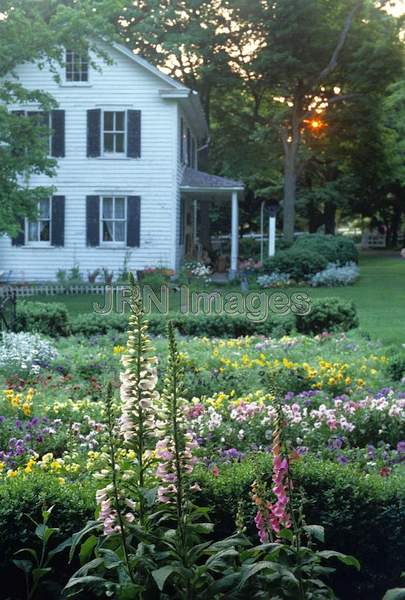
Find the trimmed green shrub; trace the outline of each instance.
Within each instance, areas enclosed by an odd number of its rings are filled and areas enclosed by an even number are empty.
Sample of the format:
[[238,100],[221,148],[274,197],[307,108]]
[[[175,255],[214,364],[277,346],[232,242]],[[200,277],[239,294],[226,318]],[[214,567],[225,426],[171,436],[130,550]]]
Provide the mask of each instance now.
[[19,332],[21,331],[37,333],[54,337],[65,336],[70,333],[69,324],[69,315],[66,306],[62,303],[46,303],[22,300],[17,302],[15,331]]
[[298,282],[306,280],[311,276],[325,269],[329,261],[318,253],[303,249],[292,247],[292,248],[280,251],[273,257],[266,259],[263,264],[261,271],[265,273],[272,273],[276,271],[285,274],[289,274],[291,278]]
[[405,375],[405,353],[396,353],[389,357],[386,368],[389,376],[395,381],[400,381]]
[[325,332],[340,332],[349,330],[358,327],[359,323],[356,309],[353,302],[334,297],[315,300],[312,304],[311,310],[308,314],[302,315],[296,315],[296,327],[299,332],[305,334],[317,334]]
[[294,328],[295,324],[295,320],[292,315],[277,319],[269,316],[264,322],[257,322],[244,316],[230,316],[225,314],[219,315],[182,315],[177,313],[170,315],[163,315],[153,314],[148,317],[151,333],[156,334],[165,334],[167,321],[172,320],[177,330],[181,335],[217,337],[237,337],[251,335],[265,335],[278,337],[290,333]]
[[[325,528],[326,544],[328,548],[355,556],[361,562],[361,571],[357,573],[351,570],[337,576],[332,585],[341,600],[380,600],[385,590],[396,585],[403,567],[403,557],[405,553],[405,480],[399,477],[385,478],[378,475],[365,476],[351,467],[306,458],[293,463],[292,468],[296,491],[304,493],[306,520],[308,524],[322,524]],[[254,539],[258,537],[253,521],[254,509],[250,498],[252,481],[262,477],[270,481],[272,465],[270,455],[257,455],[251,459],[221,467],[217,478],[207,468],[198,468],[198,481],[202,489],[201,500],[205,505],[212,507],[211,517],[215,525],[215,534],[219,539],[234,532],[236,513],[242,502],[249,525],[247,533]]]
[[85,313],[71,318],[70,325],[71,333],[74,335],[83,335],[87,337],[93,335],[103,335],[112,330],[120,332],[125,332],[128,328],[128,316],[114,313],[105,315],[94,313]]
[[316,234],[305,234],[297,237],[294,244],[293,248],[302,251],[308,251],[313,252],[322,256],[326,259],[328,263],[336,263],[342,265],[351,262],[357,263],[359,258],[358,251],[353,241],[349,238],[343,236],[339,236]]
[[[88,520],[94,518],[96,482],[90,478],[79,485],[77,483],[61,485],[57,482],[55,475],[44,473],[39,473],[32,477],[23,478],[19,477],[5,480],[0,487],[0,527],[2,534],[0,541],[0,572],[7,573],[7,577],[2,577],[2,588],[1,592],[3,598],[25,598],[24,587],[25,583],[20,571],[12,563],[16,551],[24,547],[32,547],[36,545],[34,534],[35,527],[29,517],[33,518],[38,522],[42,522],[41,511],[54,505],[51,520],[51,526],[58,527],[61,531],[52,538],[55,545],[63,541],[73,533],[79,531]],[[68,565],[66,554],[61,554],[59,560],[51,562],[57,574],[54,578],[60,583],[66,582],[69,576],[75,569],[75,565]],[[60,595],[41,595],[41,600],[52,600]]]
[[[292,315],[277,319],[270,317],[265,321],[258,323],[244,316],[214,315],[198,315],[173,313],[165,315],[155,313],[148,316],[150,334],[156,335],[165,335],[168,320],[172,320],[176,328],[181,335],[195,336],[230,337],[236,337],[250,335],[270,335],[278,337],[289,333],[295,328],[295,320]],[[85,314],[72,318],[71,330],[74,335],[88,335],[105,334],[112,330],[123,332],[128,329],[128,320],[126,316],[114,314],[109,315]]]

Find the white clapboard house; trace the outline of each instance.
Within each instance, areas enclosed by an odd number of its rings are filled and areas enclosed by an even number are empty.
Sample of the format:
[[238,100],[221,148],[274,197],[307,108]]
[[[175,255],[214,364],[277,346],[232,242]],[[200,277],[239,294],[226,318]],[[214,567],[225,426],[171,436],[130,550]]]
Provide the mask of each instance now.
[[[24,63],[14,71],[20,82],[28,89],[41,89],[52,94],[59,107],[46,116],[52,133],[49,145],[50,153],[58,161],[57,176],[51,179],[43,175],[32,176],[30,185],[54,186],[54,194],[40,201],[38,221],[25,221],[18,236],[13,240],[5,236],[0,239],[0,271],[7,275],[9,281],[53,281],[58,270],[78,266],[82,274],[103,267],[118,273],[125,263],[132,272],[153,266],[165,266],[177,271],[186,252],[192,254],[198,246],[197,209],[201,202],[220,200],[231,203],[231,274],[237,270],[238,240],[238,199],[243,191],[242,183],[198,171],[198,150],[207,143],[208,129],[198,94],[171,78],[123,46],[109,46],[112,63],[95,58],[100,64],[98,70],[76,52],[66,50],[66,63],[57,81],[51,69],[40,69],[36,64]],[[24,118],[39,109],[35,105],[10,107]]]

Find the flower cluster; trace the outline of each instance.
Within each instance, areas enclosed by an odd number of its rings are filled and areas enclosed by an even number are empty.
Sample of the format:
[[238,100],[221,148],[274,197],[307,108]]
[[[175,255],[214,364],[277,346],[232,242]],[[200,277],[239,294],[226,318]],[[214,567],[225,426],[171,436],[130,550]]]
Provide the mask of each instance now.
[[[194,450],[198,445],[190,431],[184,434],[185,444],[176,458],[176,451],[174,441],[171,437],[166,437],[156,443],[156,457],[160,461],[157,467],[156,474],[161,483],[158,489],[158,500],[163,503],[172,503],[177,492],[178,480],[178,471],[176,459],[177,458],[179,466],[183,474],[191,475],[197,459],[193,454]],[[195,485],[191,489],[196,490]]]
[[30,416],[32,411],[32,402],[35,391],[31,386],[26,393],[18,393],[11,389],[6,389],[4,392],[4,396],[7,402],[14,411],[22,411],[24,416]]
[[312,276],[310,280],[310,286],[317,287],[324,286],[328,287],[345,286],[354,284],[360,276],[360,271],[357,265],[353,261],[341,266],[335,263],[329,263],[325,269]]
[[291,283],[290,275],[286,273],[272,272],[274,273],[261,275],[257,278],[257,282],[260,287],[265,288],[278,287],[282,287],[290,285]]
[[37,334],[23,333],[3,333],[0,348],[0,369],[10,374],[33,375],[38,374],[41,368],[49,366],[54,361],[57,356],[56,350],[51,343],[45,340]]
[[203,263],[199,261],[194,261],[190,262],[186,262],[183,267],[185,271],[192,277],[202,280],[206,283],[210,283],[210,275],[212,274],[212,270],[210,266]]

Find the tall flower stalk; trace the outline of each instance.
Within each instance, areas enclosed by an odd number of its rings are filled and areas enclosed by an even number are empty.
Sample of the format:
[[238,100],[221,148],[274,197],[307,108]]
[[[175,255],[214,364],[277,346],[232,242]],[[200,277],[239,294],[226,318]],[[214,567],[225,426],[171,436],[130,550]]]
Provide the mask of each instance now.
[[272,502],[267,499],[268,493],[266,486],[263,482],[254,482],[252,489],[252,498],[257,507],[257,512],[255,518],[255,522],[260,541],[263,543],[278,537],[282,529],[290,528],[292,523],[290,512],[288,508],[290,502],[289,493],[291,486],[289,475],[289,468],[287,454],[284,450],[283,445],[283,413],[281,404],[276,400],[276,413],[273,422],[272,451],[273,459],[272,492],[276,500]]
[[175,505],[180,538],[184,539],[184,527],[186,515],[186,506],[188,493],[192,488],[189,477],[192,472],[196,460],[193,455],[193,450],[197,445],[192,434],[187,431],[187,421],[185,415],[184,400],[182,396],[184,389],[183,369],[177,346],[173,324],[170,322],[168,326],[168,361],[160,404],[159,419],[161,438],[156,445],[156,455],[159,460],[156,474],[160,482],[158,493],[159,502]]
[[140,291],[131,276],[131,314],[129,318],[129,326],[127,346],[126,351],[122,358],[124,370],[121,374],[121,384],[120,393],[122,404],[122,411],[120,421],[120,430],[127,447],[133,450],[136,456],[136,473],[135,488],[138,492],[139,508],[139,519],[142,524],[145,518],[145,476],[153,461],[150,449],[154,443],[155,433],[155,419],[156,407],[159,397],[156,387],[157,381],[157,360],[147,332],[148,324],[143,310]]

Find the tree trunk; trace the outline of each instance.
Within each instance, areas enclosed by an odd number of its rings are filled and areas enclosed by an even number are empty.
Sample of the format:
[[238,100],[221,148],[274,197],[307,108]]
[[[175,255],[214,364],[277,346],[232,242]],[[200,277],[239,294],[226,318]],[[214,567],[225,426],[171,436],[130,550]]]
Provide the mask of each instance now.
[[292,243],[294,239],[295,223],[295,211],[297,178],[297,171],[298,153],[301,135],[300,132],[301,99],[299,92],[294,100],[294,107],[292,111],[290,126],[282,131],[282,136],[284,151],[284,186],[283,209],[283,235],[285,240]]
[[297,179],[295,162],[291,152],[290,156],[285,156],[284,175],[284,188],[283,211],[283,231],[284,239],[289,242],[292,242],[294,238],[295,222],[295,212],[296,190],[296,181]]
[[336,206],[332,203],[328,202],[325,206],[324,213],[325,233],[335,235],[336,227]]

